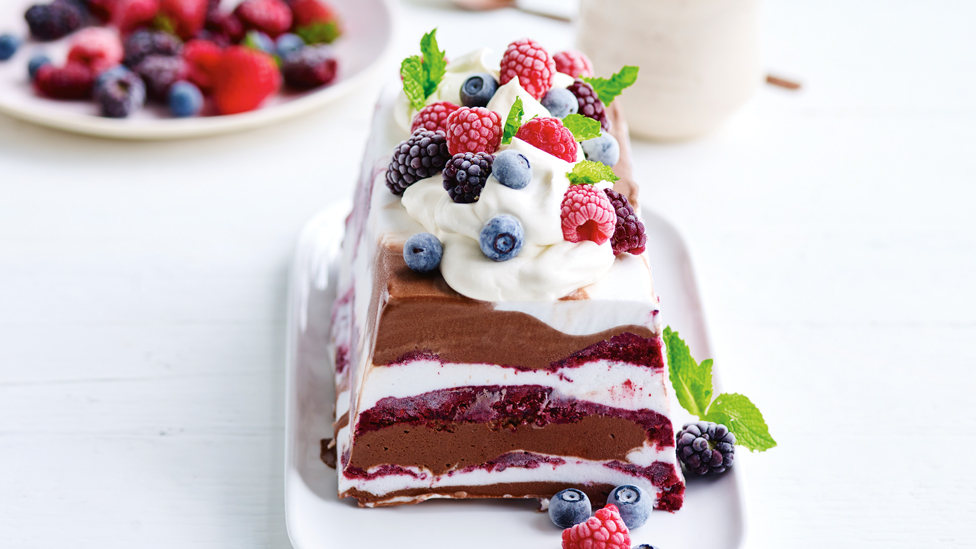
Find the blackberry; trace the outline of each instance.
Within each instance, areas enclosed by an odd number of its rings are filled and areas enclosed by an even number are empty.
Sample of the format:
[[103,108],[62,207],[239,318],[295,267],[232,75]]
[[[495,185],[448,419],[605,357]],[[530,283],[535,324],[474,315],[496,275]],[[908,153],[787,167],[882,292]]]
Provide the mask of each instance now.
[[443,170],[445,164],[451,157],[447,145],[445,133],[418,129],[409,138],[398,145],[394,152],[386,174],[386,183],[389,189],[396,195],[402,195],[406,188],[418,181],[432,176]]
[[610,122],[606,114],[604,105],[590,84],[579,78],[576,78],[573,84],[566,88],[577,98],[578,104],[578,114],[580,114],[599,121],[603,130],[609,131],[610,127]]
[[174,35],[161,31],[140,30],[129,36],[124,43],[124,55],[123,64],[133,68],[140,64],[145,58],[154,55],[173,57],[181,55],[182,49],[182,41]]
[[159,55],[151,55],[142,60],[134,69],[137,74],[142,77],[147,89],[147,94],[151,99],[163,102],[167,101],[170,87],[176,82],[187,78],[187,67],[182,58]]
[[138,75],[129,71],[120,74],[111,76],[98,84],[95,89],[95,99],[99,103],[102,116],[113,118],[126,118],[145,103],[146,93],[145,85]]
[[630,204],[626,196],[611,189],[606,189],[605,191],[617,216],[614,233],[611,239],[612,247],[615,254],[629,253],[635,255],[644,253],[647,239],[644,225]]
[[686,471],[694,473],[698,475],[719,474],[724,472],[733,465],[734,455],[735,436],[723,425],[702,421],[697,423],[686,424],[676,437],[676,453]]
[[83,15],[76,5],[66,2],[54,2],[50,4],[35,4],[28,9],[24,16],[30,28],[31,33],[35,38],[45,41],[56,40],[65,36],[81,27],[83,20]]
[[284,58],[281,69],[285,83],[292,88],[303,89],[309,89],[321,86],[329,83],[335,78],[337,70],[337,64],[332,47],[325,45],[304,47],[297,51],[290,54]]
[[448,191],[451,198],[457,203],[474,203],[478,200],[492,169],[493,155],[481,152],[467,152],[454,155],[446,164],[444,168],[444,188]]

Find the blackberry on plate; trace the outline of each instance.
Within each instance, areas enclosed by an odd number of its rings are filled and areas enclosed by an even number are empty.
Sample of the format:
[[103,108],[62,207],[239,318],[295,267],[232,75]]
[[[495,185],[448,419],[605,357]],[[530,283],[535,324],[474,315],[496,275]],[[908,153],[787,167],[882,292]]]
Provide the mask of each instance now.
[[48,4],[35,4],[28,9],[24,16],[32,35],[39,40],[49,41],[61,38],[81,27],[83,20],[83,14],[74,4],[58,1]]
[[463,84],[460,91],[460,98],[462,106],[469,107],[485,107],[493,97],[498,87],[498,83],[491,74],[485,73],[478,73],[468,78]]
[[591,504],[586,494],[576,488],[569,488],[556,493],[549,503],[548,513],[553,523],[560,528],[566,529],[586,521],[591,515]]
[[418,129],[406,140],[400,143],[395,149],[386,174],[386,183],[389,189],[396,195],[402,195],[405,189],[417,181],[430,177],[442,171],[444,166],[451,157],[447,145],[445,133]]
[[146,91],[144,83],[138,75],[127,70],[123,72],[114,72],[108,77],[104,79],[100,76],[95,88],[95,100],[99,104],[102,116],[113,118],[125,118],[144,105],[146,97]]
[[182,41],[174,35],[161,31],[139,30],[129,36],[124,43],[124,55],[123,64],[130,67],[134,67],[140,63],[147,57],[153,55],[168,56],[172,57],[180,55],[182,51]]
[[576,78],[573,84],[566,88],[576,97],[578,104],[578,113],[580,114],[599,121],[603,130],[610,130],[610,123],[605,111],[605,107],[597,94],[590,84],[580,78]]
[[719,474],[724,472],[733,465],[735,437],[726,426],[709,422],[687,423],[676,436],[676,453],[686,471],[699,475]]
[[403,251],[403,255],[405,262],[410,269],[416,272],[423,273],[431,272],[438,268],[443,254],[443,246],[437,237],[430,233],[419,233],[410,237],[404,245]]
[[628,200],[626,196],[611,189],[604,189],[616,214],[616,221],[613,235],[611,239],[612,247],[615,254],[627,253],[638,255],[645,251],[647,237],[643,223]]
[[488,178],[492,172],[493,155],[481,152],[467,152],[454,155],[446,164],[444,168],[444,186],[455,203],[474,203],[478,200]]
[[617,507],[622,519],[630,531],[645,524],[653,508],[654,502],[653,497],[647,495],[645,491],[636,485],[622,485],[614,488],[607,500],[607,504],[612,504]]
[[134,69],[144,80],[149,98],[163,102],[167,101],[169,89],[175,82],[187,79],[188,69],[183,59],[179,57],[171,57],[159,55],[152,55],[142,60]]
[[301,48],[285,57],[281,69],[285,82],[289,87],[301,89],[310,89],[330,83],[335,78],[337,71],[337,62],[332,47],[325,45],[318,45]]

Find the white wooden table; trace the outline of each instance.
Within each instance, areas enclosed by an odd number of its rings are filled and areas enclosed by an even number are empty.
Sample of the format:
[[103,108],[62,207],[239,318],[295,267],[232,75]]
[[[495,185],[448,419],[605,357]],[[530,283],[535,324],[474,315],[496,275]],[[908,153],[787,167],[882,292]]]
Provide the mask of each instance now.
[[[806,85],[800,94],[765,88],[719,132],[697,142],[674,145],[634,143],[647,205],[663,212],[683,230],[695,258],[725,387],[748,394],[763,410],[781,447],[743,460],[749,474],[752,548],[861,547],[896,548],[976,547],[976,449],[972,389],[976,376],[976,214],[976,4],[970,1],[769,0],[764,25],[767,66]],[[0,547],[24,547],[288,547],[282,500],[285,277],[298,229],[316,210],[350,193],[379,81],[356,96],[306,119],[236,136],[174,143],[126,143],[75,137],[0,118]],[[476,17],[428,3],[404,5],[398,54],[414,52],[420,33],[436,25],[450,56],[486,42],[499,49],[516,36],[533,35],[555,50],[572,44],[571,26],[507,11]]]

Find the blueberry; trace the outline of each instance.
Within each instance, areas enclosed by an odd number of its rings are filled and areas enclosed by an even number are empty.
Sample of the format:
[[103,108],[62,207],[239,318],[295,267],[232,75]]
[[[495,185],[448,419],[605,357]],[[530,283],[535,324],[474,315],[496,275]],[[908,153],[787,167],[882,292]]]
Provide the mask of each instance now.
[[289,33],[285,33],[278,37],[276,43],[277,54],[283,59],[289,55],[298,51],[305,47],[305,43],[302,38],[295,34]]
[[468,78],[461,87],[460,96],[462,106],[469,107],[485,107],[489,102],[499,86],[493,76],[487,73],[478,73]]
[[566,529],[585,521],[591,516],[591,505],[587,495],[583,492],[577,489],[570,488],[559,492],[550,500],[548,511],[550,518],[555,525],[561,528]]
[[251,30],[247,32],[244,42],[246,46],[257,49],[269,54],[274,55],[276,51],[276,43],[266,34],[256,30]]
[[111,80],[124,77],[129,74],[135,74],[130,69],[123,65],[118,65],[102,72],[95,80],[93,89],[97,91],[101,87]]
[[9,34],[0,35],[0,61],[6,61],[12,57],[20,46],[22,41],[19,37]]
[[51,64],[51,60],[47,55],[43,54],[36,54],[29,60],[28,67],[28,72],[30,78],[32,81],[37,71],[44,65]]
[[419,233],[410,237],[406,242],[403,249],[403,256],[407,266],[415,272],[424,273],[431,272],[439,267],[443,253],[443,248],[441,242],[432,233]]
[[571,114],[576,114],[579,108],[579,104],[575,95],[567,89],[563,88],[552,88],[542,98],[541,103],[550,113],[554,117],[562,119]]
[[203,106],[203,96],[200,90],[194,84],[183,81],[173,83],[168,93],[168,102],[170,110],[174,117],[190,117],[199,114]]
[[514,217],[507,215],[499,215],[488,221],[481,230],[479,238],[480,247],[485,255],[493,261],[506,261],[518,255],[524,243],[524,230],[520,221]]
[[635,547],[634,549],[657,549],[656,547],[648,544],[642,544],[640,545]]
[[615,488],[608,498],[607,503],[616,505],[625,524],[631,530],[640,527],[646,522],[653,507],[653,501],[644,490],[635,485],[622,485]]
[[603,132],[599,137],[584,141],[581,143],[586,159],[592,161],[601,162],[608,166],[613,166],[618,162],[620,154],[620,148],[618,142],[612,135],[607,132]]
[[492,173],[497,180],[502,184],[513,189],[522,189],[528,185],[532,176],[532,170],[528,159],[520,153],[511,149],[509,149],[496,154],[492,166]]

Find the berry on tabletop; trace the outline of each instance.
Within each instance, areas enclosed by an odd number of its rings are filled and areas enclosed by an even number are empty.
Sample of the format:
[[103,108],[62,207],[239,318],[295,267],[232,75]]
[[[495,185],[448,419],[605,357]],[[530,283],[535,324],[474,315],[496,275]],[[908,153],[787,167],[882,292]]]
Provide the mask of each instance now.
[[459,106],[447,101],[438,101],[426,106],[415,115],[411,127],[411,133],[421,128],[431,131],[441,131],[447,134],[447,120],[451,113],[458,110]]
[[618,509],[612,503],[599,510],[591,517],[583,522],[563,531],[562,536],[562,549],[630,549],[631,541],[628,528],[620,516]]
[[501,61],[500,84],[504,85],[513,79],[517,78],[521,87],[534,98],[540,100],[552,86],[556,70],[555,62],[545,49],[534,40],[524,38],[511,43],[506,50]]
[[432,176],[442,171],[450,156],[445,135],[440,132],[418,129],[406,140],[400,143],[395,149],[386,174],[386,186],[396,195],[402,195],[406,188],[418,181]]
[[479,235],[479,242],[482,252],[490,259],[497,262],[510,260],[518,255],[524,245],[524,230],[520,221],[515,217],[508,215],[498,215],[489,220],[483,227]]
[[436,236],[430,233],[418,233],[407,239],[403,249],[403,255],[405,262],[410,269],[419,273],[425,273],[433,271],[439,267],[443,252],[443,248],[441,243]]
[[560,528],[565,529],[570,528],[589,519],[592,513],[590,500],[584,492],[574,488],[562,490],[553,496],[549,503],[548,513],[553,523]]
[[545,117],[547,118],[534,118],[522,125],[516,133],[515,137],[522,140],[539,149],[567,162],[577,162],[578,145],[571,131],[563,126],[562,122],[557,118]]
[[581,52],[574,50],[567,50],[554,54],[553,57],[557,72],[569,75],[575,78],[582,77],[593,77],[593,69],[592,64],[586,55]]
[[443,184],[453,201],[457,203],[472,203],[477,202],[489,176],[492,172],[492,155],[480,152],[475,153],[467,152],[454,155],[446,164],[443,171]]
[[500,116],[496,112],[480,107],[462,107],[449,115],[447,122],[448,130],[447,134],[448,146],[452,155],[462,152],[479,152],[492,153],[496,151],[500,143],[502,135],[502,124]]
[[503,185],[516,190],[524,188],[531,182],[532,170],[529,160],[522,154],[510,148],[495,155],[492,167],[492,172],[495,178]]
[[169,90],[168,99],[168,105],[173,116],[179,118],[190,117],[198,115],[202,111],[204,98],[202,93],[199,88],[190,82],[181,81],[173,84]]
[[487,73],[479,73],[469,77],[463,84],[460,91],[460,99],[463,106],[468,107],[486,107],[498,88],[498,84],[493,76]]
[[601,245],[606,242],[613,236],[617,217],[605,192],[589,184],[571,185],[566,192],[561,207],[561,223],[564,239],[569,242],[591,241]]

